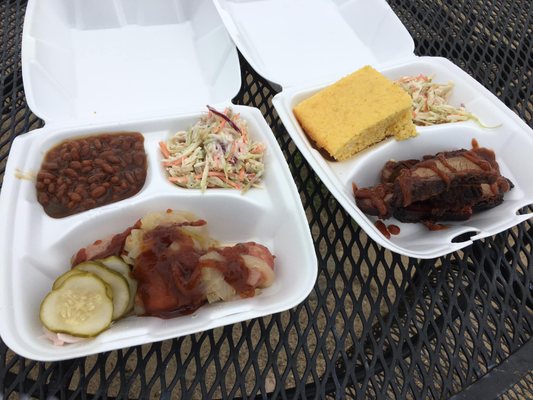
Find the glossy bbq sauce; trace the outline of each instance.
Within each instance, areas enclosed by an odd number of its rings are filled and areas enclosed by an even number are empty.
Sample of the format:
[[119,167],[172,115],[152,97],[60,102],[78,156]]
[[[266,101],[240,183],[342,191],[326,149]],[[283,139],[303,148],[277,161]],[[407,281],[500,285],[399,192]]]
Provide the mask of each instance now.
[[185,234],[175,225],[158,226],[152,230],[145,232],[143,236],[140,255],[136,258],[133,276],[138,282],[137,295],[142,302],[145,314],[165,318],[192,313],[207,301],[200,287],[201,274],[198,265],[198,260],[202,254],[194,249],[194,243],[191,237]]
[[202,260],[202,267],[208,267],[215,268],[224,275],[224,280],[234,288],[237,293],[244,298],[249,297],[253,297],[255,293],[255,288],[247,283],[249,274],[249,270],[245,265],[243,260],[240,256],[248,253],[247,247],[242,244],[238,244],[232,247],[228,247],[214,250],[215,251],[224,257],[225,261],[207,260]]
[[391,235],[398,235],[400,232],[400,227],[396,226],[398,225],[391,224],[387,226],[387,229]]
[[391,235],[387,228],[387,227],[381,220],[377,220],[375,223],[376,228],[388,239],[392,238],[391,237]]
[[[201,268],[207,265],[207,261],[199,262],[200,257],[205,253],[195,249],[193,239],[181,231],[178,224],[166,226],[159,226],[150,231],[144,233],[141,253],[136,259],[133,276],[138,282],[137,296],[144,306],[144,314],[164,318],[169,318],[192,313],[207,302],[202,282]],[[253,296],[255,292],[251,286],[247,285],[248,271],[239,255],[244,254],[246,249],[239,249],[238,245],[231,248],[215,250],[225,257],[224,262],[213,262],[211,266],[222,272],[226,281],[243,297]]]
[[435,231],[444,230],[449,228],[449,226],[441,224],[426,220],[422,221],[421,221],[427,228],[427,229],[431,231]]
[[377,220],[375,223],[376,228],[388,239],[390,239],[392,235],[396,235],[400,234],[400,227],[397,227],[399,226],[393,224],[385,225],[381,220]]

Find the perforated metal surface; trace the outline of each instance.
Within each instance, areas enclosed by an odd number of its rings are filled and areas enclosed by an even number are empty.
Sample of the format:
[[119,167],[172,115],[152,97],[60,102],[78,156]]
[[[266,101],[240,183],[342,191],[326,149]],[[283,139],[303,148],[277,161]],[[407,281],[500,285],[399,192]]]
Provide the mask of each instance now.
[[[426,261],[404,258],[384,250],[367,237],[327,191],[294,146],[270,103],[275,91],[242,60],[243,86],[234,102],[259,107],[273,129],[294,176],[311,228],[319,263],[318,281],[308,299],[290,311],[174,340],[101,354],[97,356],[56,363],[37,363],[17,356],[0,341],[0,398],[14,399],[24,396],[47,398],[232,398],[236,397],[311,398],[446,398],[466,388],[517,351],[531,338],[533,323],[533,225],[531,221],[442,259]],[[391,0],[390,4],[414,37],[417,54],[447,57],[471,74],[515,111],[529,126],[533,126],[533,6],[530,1],[488,0],[435,1]],[[20,44],[25,2],[11,0],[0,2],[1,78],[2,110],[0,132],[0,177],[4,170],[11,141],[17,135],[42,125],[27,107],[23,91],[20,66]],[[533,398],[531,375],[523,376],[515,395],[509,392],[501,398]],[[485,398],[495,397],[497,393],[487,393]]]

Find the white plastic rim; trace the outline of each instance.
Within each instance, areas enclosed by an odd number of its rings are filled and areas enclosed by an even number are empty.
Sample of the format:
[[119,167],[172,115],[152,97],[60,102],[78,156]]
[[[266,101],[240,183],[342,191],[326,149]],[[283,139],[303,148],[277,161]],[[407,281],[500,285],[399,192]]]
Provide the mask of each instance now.
[[[290,88],[275,96],[273,103],[288,132],[303,155],[327,187],[343,207],[368,235],[378,243],[394,252],[415,258],[428,259],[445,255],[468,246],[475,240],[494,235],[531,218],[532,214],[518,214],[519,210],[533,203],[533,182],[529,172],[533,166],[531,158],[533,151],[533,132],[522,120],[486,89],[469,75],[446,59],[430,57],[415,57],[410,61],[384,68],[377,67],[383,74],[392,79],[397,79],[403,76],[423,74],[432,75],[435,82],[454,82],[455,86],[450,102],[456,105],[464,104],[466,109],[477,115],[483,123],[494,128],[482,128],[472,121],[439,125],[430,127],[417,127],[418,136],[405,141],[387,140],[370,148],[343,162],[332,162],[325,159],[311,144],[293,114],[293,106],[328,85],[316,85],[305,88]],[[495,208],[475,214],[468,221],[445,223],[449,229],[430,232],[421,224],[401,223],[392,217],[385,222],[400,226],[401,234],[387,239],[374,225],[376,218],[365,215],[355,204],[352,191],[352,182],[359,187],[373,186],[379,182],[379,174],[386,161],[417,158],[442,151],[471,147],[472,139],[476,139],[481,146],[493,149],[502,174],[511,180],[515,186],[511,191],[505,194],[504,202]],[[465,233],[473,234],[469,240],[456,242],[452,240]]]
[[[282,152],[259,110],[242,106],[231,106],[248,121],[251,137],[266,144],[266,174],[261,188],[254,188],[245,193],[229,189],[212,189],[205,192],[180,188],[168,182],[160,162],[161,158],[158,143],[177,131],[192,125],[201,116],[202,112],[167,117],[135,120],[127,123],[101,124],[75,128],[43,128],[15,139],[6,168],[4,182],[0,198],[0,291],[0,336],[13,351],[27,358],[44,361],[62,360],[186,335],[286,310],[302,302],[313,288],[317,273],[317,262],[312,239],[299,196]],[[39,316],[39,305],[57,277],[70,268],[69,259],[77,250],[111,234],[120,232],[150,211],[163,211],[169,208],[190,211],[207,221],[210,235],[225,244],[253,241],[266,245],[275,256],[275,280],[272,286],[264,290],[256,297],[206,305],[193,314],[166,320],[149,317],[131,317],[118,321],[108,330],[93,339],[57,348],[43,336]],[[47,150],[67,138],[118,131],[139,131],[144,135],[148,164],[147,180],[142,190],[132,198],[60,219],[48,218],[36,198],[34,177]]]
[[30,0],[27,5],[22,42],[22,70],[26,99],[31,110],[48,124],[58,125],[96,123],[198,110],[206,104],[229,102],[241,86],[241,77],[237,52],[211,0],[152,0],[148,1],[126,0]]

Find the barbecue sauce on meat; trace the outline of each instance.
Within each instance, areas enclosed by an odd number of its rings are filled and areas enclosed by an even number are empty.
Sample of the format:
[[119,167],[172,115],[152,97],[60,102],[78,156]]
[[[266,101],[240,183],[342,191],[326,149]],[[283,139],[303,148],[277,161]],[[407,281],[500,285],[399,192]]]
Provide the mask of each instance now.
[[372,204],[378,211],[378,215],[383,218],[386,218],[390,216],[390,211],[385,200],[387,193],[385,186],[379,185],[373,188],[354,189],[354,197],[357,199],[369,199]]
[[[224,261],[210,260],[204,260],[200,262],[200,258],[206,252],[195,250],[193,239],[178,228],[179,224],[163,226],[158,226],[152,230],[145,232],[143,236],[141,253],[136,258],[133,276],[138,282],[137,296],[144,306],[144,314],[164,318],[171,318],[192,313],[208,301],[206,296],[202,281],[202,268],[211,267],[221,272],[226,282],[232,286],[240,297],[252,297],[255,293],[255,288],[248,284],[249,271],[240,255],[249,254],[246,246],[242,244],[214,250],[224,257]],[[198,221],[193,224],[198,226]]]
[[225,281],[233,287],[240,297],[253,297],[255,293],[255,288],[247,283],[248,279],[249,271],[245,265],[243,260],[240,256],[248,253],[247,247],[240,243],[234,246],[218,249],[216,251],[225,258],[225,261],[210,260],[202,260],[202,267],[208,267],[215,268],[223,274]]
[[135,265],[132,275],[138,282],[137,294],[142,302],[145,315],[157,316],[163,318],[169,318],[192,313],[205,303],[206,299],[200,284],[201,276],[201,271],[198,267],[198,260],[202,253],[195,250],[193,239],[184,233],[175,224],[158,226],[151,230],[144,233],[141,248],[141,252],[135,261]]

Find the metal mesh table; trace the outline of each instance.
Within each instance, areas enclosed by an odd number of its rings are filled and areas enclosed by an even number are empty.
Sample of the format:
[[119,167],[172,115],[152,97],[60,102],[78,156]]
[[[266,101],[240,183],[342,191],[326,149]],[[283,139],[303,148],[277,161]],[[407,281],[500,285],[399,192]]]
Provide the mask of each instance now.
[[[286,312],[176,339],[63,362],[39,363],[15,355],[0,340],[0,399],[26,397],[49,398],[297,398],[447,398],[456,394],[458,398],[533,398],[533,347],[530,341],[533,324],[533,225],[531,221],[440,259],[421,261],[392,254],[371,241],[328,192],[294,146],[270,103],[276,91],[241,58],[243,85],[233,102],[259,107],[275,133],[293,174],[309,221],[319,262],[319,275],[313,291],[302,304]],[[533,5],[531,1],[493,0],[389,0],[392,7],[415,39],[417,55],[445,56],[468,72],[513,109],[529,126],[533,126]],[[16,136],[43,125],[26,106],[21,75],[20,46],[25,4],[22,0],[0,1],[1,69],[0,183],[11,144]]]

